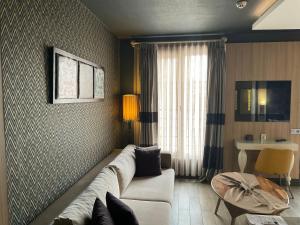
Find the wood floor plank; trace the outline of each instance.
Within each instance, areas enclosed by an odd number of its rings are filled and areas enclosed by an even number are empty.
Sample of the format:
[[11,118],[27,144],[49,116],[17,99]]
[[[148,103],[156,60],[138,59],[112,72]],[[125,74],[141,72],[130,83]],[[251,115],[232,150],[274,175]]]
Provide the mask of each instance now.
[[[218,197],[211,188],[209,184],[205,184],[201,183],[197,180],[187,179],[176,179],[175,183],[174,198],[172,209],[172,225],[230,225],[231,221],[231,218],[223,202],[221,202],[217,216],[214,212]],[[300,187],[291,187],[295,197],[295,199],[290,201],[290,206],[291,208],[283,212],[281,216],[290,217],[300,217]],[[245,216],[241,216],[236,219],[235,225],[247,225]]]

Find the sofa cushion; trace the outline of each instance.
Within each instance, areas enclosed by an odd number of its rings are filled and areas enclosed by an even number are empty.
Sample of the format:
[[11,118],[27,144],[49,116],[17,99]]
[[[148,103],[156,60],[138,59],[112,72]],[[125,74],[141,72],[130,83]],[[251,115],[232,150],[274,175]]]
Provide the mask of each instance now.
[[114,225],[114,223],[109,211],[108,210],[102,201],[98,198],[96,198],[93,209],[92,214],[92,218],[91,225]]
[[146,201],[136,200],[122,199],[123,202],[131,208],[134,212],[138,220],[139,224],[140,225],[170,225],[171,223],[171,208],[170,204],[164,202]]
[[121,194],[123,192],[131,181],[134,176],[136,170],[135,159],[135,154],[134,150],[136,146],[134,145],[127,145],[122,151],[109,165],[114,167],[115,168],[117,172],[120,190]]
[[173,197],[174,184],[175,174],[173,169],[169,169],[165,170],[162,170],[162,174],[158,176],[150,177],[135,177],[124,192],[120,194],[122,199],[130,199],[150,201],[157,201],[166,202],[171,204]]
[[106,197],[106,201],[107,207],[113,219],[115,225],[139,225],[139,224],[133,211],[130,207],[120,200],[111,194],[112,193],[107,192]]
[[138,150],[154,150],[159,149],[157,145],[153,145],[153,146],[144,147],[138,146],[135,148]]
[[135,153],[136,169],[135,175],[136,177],[147,176],[154,176],[161,175],[161,166],[160,149],[150,150],[143,150],[135,149]]
[[116,171],[111,167],[105,167],[99,174],[91,184],[77,197],[54,221],[54,225],[85,225],[90,224],[91,220],[93,205],[96,198],[99,198],[105,205],[106,201],[106,192],[108,191],[112,193],[116,196],[119,196],[120,194],[117,176]]
[[164,169],[168,169],[172,168],[172,157],[171,153],[167,152],[161,152],[161,168]]

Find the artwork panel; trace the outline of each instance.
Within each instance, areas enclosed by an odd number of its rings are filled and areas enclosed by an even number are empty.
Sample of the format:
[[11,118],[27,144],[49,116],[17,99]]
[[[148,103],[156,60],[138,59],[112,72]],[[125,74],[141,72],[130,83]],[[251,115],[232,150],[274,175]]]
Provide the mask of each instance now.
[[58,56],[58,62],[57,67],[58,65],[58,71],[57,94],[57,98],[60,99],[76,99],[78,95],[78,62],[75,60],[62,56]]
[[104,70],[101,68],[94,68],[94,98],[103,99],[104,99],[104,87],[105,79]]
[[84,99],[92,99],[93,97],[93,67],[87,64],[81,63],[79,63],[79,98]]

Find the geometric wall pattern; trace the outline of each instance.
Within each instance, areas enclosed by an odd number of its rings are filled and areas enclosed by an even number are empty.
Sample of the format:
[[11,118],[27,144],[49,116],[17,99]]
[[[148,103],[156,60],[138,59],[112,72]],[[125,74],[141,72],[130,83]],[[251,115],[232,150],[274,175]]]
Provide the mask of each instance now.
[[[0,0],[0,46],[2,61],[5,125],[6,155],[8,172],[7,177],[8,181],[10,220],[12,225],[24,225],[29,223],[51,203],[60,196],[73,184],[114,148],[119,145],[120,129],[118,96],[120,89],[119,53],[119,42],[93,14],[78,0]],[[104,102],[72,104],[49,104],[48,93],[49,67],[49,60],[50,56],[48,50],[50,46],[54,46],[93,62],[105,68],[105,98]]]

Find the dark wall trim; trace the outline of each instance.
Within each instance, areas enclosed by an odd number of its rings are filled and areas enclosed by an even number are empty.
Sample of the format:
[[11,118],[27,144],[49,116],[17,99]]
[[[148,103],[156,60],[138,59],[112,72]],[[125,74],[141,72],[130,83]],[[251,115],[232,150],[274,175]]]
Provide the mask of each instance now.
[[237,33],[232,33],[225,35],[228,39],[228,43],[242,43],[261,42],[281,42],[296,41],[300,41],[300,30],[280,30],[274,31],[270,30],[272,31],[253,31]]
[[129,94],[134,93],[133,87],[133,83],[134,63],[134,50],[133,48],[130,44],[130,40],[121,40],[120,43],[120,68],[121,90],[121,94]]
[[171,35],[161,35],[139,36],[132,36],[128,38],[128,40],[141,41],[147,41],[151,42],[156,41],[173,41],[202,40],[206,40],[215,39],[223,37],[227,37],[227,43],[239,43],[262,42],[275,42],[296,41],[300,41],[300,30],[281,30],[259,31],[255,31],[249,30],[251,31],[231,32],[225,32],[206,34],[193,34]]
[[[176,178],[181,179],[195,180],[196,182],[199,178],[199,177],[183,176],[176,176]],[[291,186],[300,186],[300,179],[292,179],[291,182]],[[280,184],[280,182],[279,178],[267,178],[269,179],[277,184]],[[282,180],[282,186],[286,185],[285,184],[285,180],[283,178]]]
[[1,52],[0,54],[0,207],[0,224],[7,225],[9,224],[8,206],[7,191],[6,167],[5,146],[4,125],[3,101],[2,78],[1,59]]

